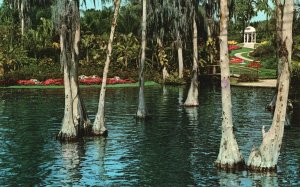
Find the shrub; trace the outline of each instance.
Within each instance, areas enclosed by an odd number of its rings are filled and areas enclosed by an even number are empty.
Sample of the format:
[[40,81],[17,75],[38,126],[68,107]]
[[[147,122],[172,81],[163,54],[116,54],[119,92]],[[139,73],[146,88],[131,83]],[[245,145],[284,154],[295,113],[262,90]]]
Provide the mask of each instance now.
[[256,57],[261,57],[259,58],[263,57],[270,56],[275,56],[275,54],[276,50],[274,46],[272,46],[269,42],[267,43],[262,44],[264,45],[259,45],[254,51],[250,53],[251,56]]
[[186,83],[184,79],[183,78],[179,78],[177,74],[175,73],[173,74],[172,74],[167,78],[166,79],[164,83],[164,84],[171,85],[182,85]]
[[238,80],[238,82],[257,82],[258,81],[258,77],[256,75],[252,74],[241,74]]

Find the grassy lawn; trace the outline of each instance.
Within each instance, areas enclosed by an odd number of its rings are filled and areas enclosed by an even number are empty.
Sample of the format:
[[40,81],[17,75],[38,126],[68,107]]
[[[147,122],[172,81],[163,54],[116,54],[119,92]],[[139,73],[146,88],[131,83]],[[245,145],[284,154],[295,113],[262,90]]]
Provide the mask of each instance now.
[[259,79],[276,78],[276,70],[272,69],[260,68],[258,70],[255,68],[253,68],[247,67],[248,62],[244,64],[231,64],[230,67],[231,74],[237,74],[242,75],[240,74],[245,74],[253,76],[257,76],[257,72],[258,73],[258,77]]
[[[253,76],[257,76],[257,73],[260,79],[275,78],[276,78],[276,69],[269,69],[263,68],[263,67],[258,69],[254,68],[247,67],[247,66],[250,62],[249,61],[245,61],[245,63],[241,64],[230,64],[230,70],[232,74],[239,74],[239,75],[243,74],[247,74]],[[249,56],[249,52],[253,51],[254,50],[249,48],[245,48],[244,49],[241,44],[237,44],[243,48],[236,50],[234,50],[230,52],[230,56],[235,56],[235,54],[240,53],[242,53],[241,56],[247,58],[255,60],[259,60],[259,59]]]
[[250,51],[254,50],[249,48],[243,48],[242,46],[242,48],[235,50],[234,50],[230,52],[230,56],[233,56],[238,53],[247,52],[247,55]]
[[[13,86],[0,86],[0,89],[12,88],[13,89],[60,89],[64,88],[64,86],[56,85],[51,85],[47,86],[41,85],[29,85],[31,86],[23,85],[15,85]],[[109,84],[108,83],[107,88],[117,88],[134,87],[138,87],[139,85],[138,81],[137,83],[133,83],[119,84]],[[101,85],[80,85],[80,88],[101,88]],[[145,84],[145,86],[158,86],[159,84],[155,82],[151,81],[146,81]]]

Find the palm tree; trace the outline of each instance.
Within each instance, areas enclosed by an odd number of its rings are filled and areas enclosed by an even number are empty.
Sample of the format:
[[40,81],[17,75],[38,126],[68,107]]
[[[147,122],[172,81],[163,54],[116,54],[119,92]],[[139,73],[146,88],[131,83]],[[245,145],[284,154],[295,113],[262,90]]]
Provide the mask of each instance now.
[[237,168],[235,167],[244,166],[244,160],[240,151],[233,131],[232,112],[231,92],[230,85],[230,73],[229,69],[228,46],[227,26],[228,18],[228,11],[227,0],[221,0],[220,3],[221,14],[220,21],[220,56],[221,76],[222,98],[222,134],[219,152],[216,162],[216,165],[221,168],[228,169]]
[[141,54],[140,66],[139,79],[139,94],[138,109],[136,115],[139,118],[145,118],[147,114],[146,109],[144,94],[144,72],[145,58],[146,40],[146,27],[147,5],[147,0],[143,0],[142,3],[142,11],[142,35]]
[[108,47],[105,65],[103,73],[103,76],[101,88],[99,101],[98,110],[93,126],[93,134],[96,135],[106,135],[107,133],[107,131],[105,127],[105,118],[104,114],[105,104],[104,99],[105,101],[106,84],[108,71],[111,57],[112,49],[112,45],[114,37],[115,30],[117,22],[118,13],[120,8],[120,0],[114,0],[114,14],[112,22],[111,29],[110,37],[108,43]]
[[275,170],[277,164],[283,137],[284,131],[284,126],[286,114],[287,105],[289,90],[291,72],[291,68],[292,40],[292,35],[294,1],[292,0],[287,0],[283,2],[279,0],[276,1],[276,6],[281,8],[281,13],[277,15],[277,22],[281,23],[280,33],[278,37],[280,42],[279,57],[280,70],[277,89],[277,93],[276,104],[272,124],[268,132],[266,132],[263,126],[262,133],[263,139],[262,143],[259,148],[254,148],[250,154],[249,159],[247,164],[249,169],[262,171],[269,170]]

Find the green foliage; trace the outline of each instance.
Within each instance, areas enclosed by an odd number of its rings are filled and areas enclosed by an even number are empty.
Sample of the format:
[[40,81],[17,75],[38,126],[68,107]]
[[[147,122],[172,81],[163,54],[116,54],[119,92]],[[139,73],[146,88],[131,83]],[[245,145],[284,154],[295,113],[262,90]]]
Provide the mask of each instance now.
[[136,37],[131,33],[127,34],[116,34],[116,42],[114,42],[113,49],[113,59],[118,63],[113,65],[116,67],[117,68],[125,69],[130,68],[137,67],[139,58],[140,47],[140,43]]
[[211,59],[211,56],[215,58],[219,55],[218,54],[217,45],[215,40],[211,38],[208,38],[207,42],[206,43],[206,51],[208,55],[206,55],[207,57],[207,61],[211,64],[213,64],[214,63],[216,59]]
[[166,78],[165,82],[164,80],[164,84],[171,85],[179,85],[186,84],[186,82],[183,78],[179,78],[178,75],[178,73],[171,73],[173,74],[170,74],[170,76]]
[[292,64],[293,76],[300,78],[300,61],[293,61]]
[[268,56],[272,54],[275,54],[276,50],[274,46],[270,44],[272,43],[268,42],[266,43],[264,43],[260,45],[251,53],[250,54],[251,56],[256,57],[261,57]]
[[7,72],[17,70],[21,68],[21,67],[30,63],[34,60],[33,59],[29,58],[27,54],[27,50],[23,48],[21,42],[18,42],[14,41],[14,33],[10,30],[14,29],[14,26],[4,26],[2,25],[0,29],[0,63],[3,68],[4,68],[4,72]]
[[89,66],[104,65],[105,61],[106,52],[107,46],[107,41],[109,40],[106,40],[102,37],[99,35],[89,34],[91,35],[86,34],[82,36],[82,43],[83,45],[81,47],[83,54],[85,53],[85,58],[81,59],[79,63],[83,66]]
[[121,7],[119,15],[117,28],[116,28],[119,33],[128,34],[133,33],[134,36],[138,36],[138,35],[140,32],[141,16],[142,8],[141,3],[137,2],[131,2],[133,3],[129,3],[125,6]]
[[292,58],[297,61],[300,61],[300,36],[295,36],[293,39],[293,51]]
[[101,35],[105,33],[109,33],[110,32],[112,16],[113,16],[113,12],[112,8],[109,8],[105,7],[101,10],[98,10],[90,9],[83,12],[83,16],[84,15],[81,19],[81,26],[83,31],[88,31],[91,33]]
[[258,77],[253,74],[241,74],[238,80],[238,82],[257,82],[258,81]]
[[276,53],[276,49],[272,43],[270,42],[262,42],[254,51],[250,53],[251,56],[260,59],[261,62],[264,68],[271,69],[277,69],[277,62]]
[[233,15],[236,21],[236,30],[244,30],[248,25],[250,21],[256,14],[255,7],[256,9],[256,1],[254,0],[237,0],[239,1],[235,1],[234,12],[233,10]]
[[292,64],[293,75],[299,78],[300,78],[300,36],[295,36],[293,39],[293,45]]
[[[113,51],[111,59],[112,63],[112,68],[117,69],[126,69],[130,68],[137,67],[138,63],[140,48],[140,44],[136,37],[132,33],[128,34],[124,34],[116,33],[115,36],[115,40],[113,44]],[[102,36],[93,34],[85,34],[82,38],[82,43],[81,50],[84,55],[80,61],[80,65],[84,67],[86,66],[88,67],[92,66],[94,67],[98,66],[103,67],[106,59],[107,45],[108,40],[107,36],[103,35]]]
[[43,81],[49,78],[59,78],[63,77],[62,73],[60,70],[60,65],[56,64],[50,64],[52,65],[46,64],[41,64],[31,63],[29,64],[24,66],[18,70],[14,71],[7,72],[4,77],[4,79],[9,80],[31,79],[36,79],[40,81]]
[[162,67],[167,67],[168,65],[168,60],[167,55],[163,47],[164,46],[158,46],[158,58],[159,62]]

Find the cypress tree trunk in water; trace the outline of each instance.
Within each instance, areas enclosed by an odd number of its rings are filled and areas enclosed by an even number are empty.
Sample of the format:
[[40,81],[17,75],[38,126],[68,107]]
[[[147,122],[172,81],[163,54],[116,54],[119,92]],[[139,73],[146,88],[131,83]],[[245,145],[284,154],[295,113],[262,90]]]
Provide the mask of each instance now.
[[146,5],[147,1],[145,0],[143,0],[143,6],[142,25],[142,49],[140,65],[139,82],[139,99],[138,108],[136,116],[139,118],[145,118],[147,114],[146,113],[146,107],[144,97],[144,71],[145,57],[146,39],[146,18],[147,14],[146,9]]
[[67,13],[63,12],[65,17],[61,23],[60,30],[61,59],[64,71],[64,77],[65,99],[65,105],[64,116],[62,124],[62,128],[57,137],[60,141],[68,141],[75,140],[85,135],[89,135],[91,131],[91,124],[89,120],[83,103],[81,99],[78,82],[78,68],[79,46],[78,46],[80,39],[80,25],[79,6],[78,2],[72,1],[65,1],[69,8]]
[[263,171],[276,170],[276,169],[284,132],[284,127],[289,90],[291,69],[292,40],[293,9],[294,5],[293,0],[286,0],[282,6],[279,0],[277,6],[280,6],[283,11],[281,26],[281,35],[279,55],[279,60],[282,65],[281,73],[279,73],[279,82],[277,87],[278,91],[272,125],[268,132],[266,134],[263,126],[262,133],[263,139],[262,143],[258,149],[254,148],[250,154],[249,159],[247,164],[249,169],[252,170]]
[[108,43],[108,47],[105,65],[103,73],[103,76],[101,88],[99,100],[98,109],[93,126],[93,134],[96,135],[106,135],[107,131],[105,127],[105,117],[104,113],[105,109],[105,100],[106,84],[109,67],[111,56],[112,50],[112,46],[115,30],[116,27],[118,14],[120,6],[120,0],[115,0],[114,3],[114,14],[112,22],[110,37]]
[[183,57],[182,42],[181,37],[179,31],[177,31],[177,45],[178,57],[178,61],[179,73],[178,71],[179,78],[183,78]]
[[[278,59],[277,70],[277,82],[276,87],[278,90],[279,83],[279,79],[284,67],[284,63],[280,58],[281,48],[282,44],[281,42],[283,38],[282,37],[282,33],[283,15],[283,7],[281,6],[277,6],[276,9],[276,18],[277,16],[276,23],[276,39],[277,49],[276,54]],[[274,112],[276,104],[277,97],[277,93],[275,93],[271,102],[268,104],[267,109],[271,111],[272,112]],[[290,125],[290,115],[286,115],[285,120],[285,127],[291,126]],[[292,110],[293,106],[291,102],[288,103],[287,113],[290,113]],[[280,2],[280,0],[276,0],[276,4],[278,5],[282,4]]]
[[193,22],[193,68],[192,75],[191,84],[189,89],[187,98],[184,104],[184,106],[190,106],[190,107],[199,105],[198,98],[198,57],[197,38],[197,27],[196,20],[195,16],[196,12],[194,9]]
[[228,52],[227,23],[228,13],[227,0],[221,0],[221,4],[220,33],[220,56],[221,76],[222,98],[222,134],[219,152],[218,157],[216,161],[216,165],[221,168],[226,169],[234,169],[244,165],[244,160],[240,151],[233,131],[232,112],[231,92],[230,85],[230,80],[229,61]]

